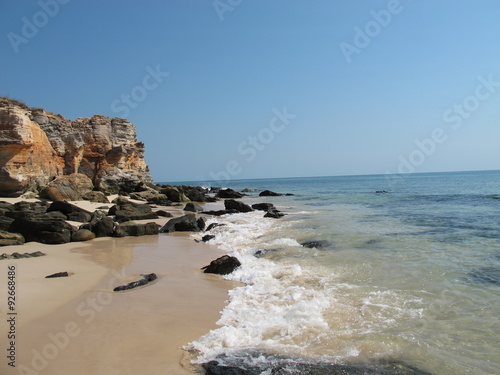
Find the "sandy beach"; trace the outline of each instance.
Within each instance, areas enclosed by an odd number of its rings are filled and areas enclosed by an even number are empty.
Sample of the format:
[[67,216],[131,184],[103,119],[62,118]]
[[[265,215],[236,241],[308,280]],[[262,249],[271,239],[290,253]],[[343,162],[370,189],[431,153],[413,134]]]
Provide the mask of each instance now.
[[[46,257],[0,261],[0,277],[7,279],[8,266],[16,267],[16,368],[8,367],[4,355],[0,361],[1,374],[74,374],[153,374],[193,374],[198,370],[189,365],[190,359],[181,348],[214,328],[227,297],[227,291],[235,285],[218,276],[204,274],[199,269],[223,254],[217,247],[193,241],[187,233],[166,235],[116,238],[99,238],[88,242],[59,245],[46,245],[35,243],[1,248],[0,253],[43,251]],[[3,323],[0,327],[0,334],[3,353],[9,348],[6,310],[7,302],[7,282],[1,282],[0,291]],[[113,292],[114,287],[140,279],[141,275],[155,272],[159,278],[150,285],[123,292]],[[48,274],[69,271],[70,277],[45,279]],[[92,210],[96,205],[78,201],[78,205]],[[160,218],[160,224],[169,220]]]

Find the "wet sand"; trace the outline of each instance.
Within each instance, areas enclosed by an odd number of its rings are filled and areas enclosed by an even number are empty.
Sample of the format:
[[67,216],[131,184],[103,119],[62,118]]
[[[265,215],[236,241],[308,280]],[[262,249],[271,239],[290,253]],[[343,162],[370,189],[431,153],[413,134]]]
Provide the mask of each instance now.
[[[193,374],[198,370],[188,365],[191,359],[181,347],[217,327],[216,322],[227,298],[227,291],[236,285],[215,275],[204,274],[199,269],[223,253],[212,245],[196,243],[186,234],[162,234],[154,236],[96,239],[88,242],[59,245],[43,245],[36,243],[0,248],[2,253],[43,251],[47,257],[0,261],[0,277],[6,279],[8,265],[15,265],[17,274],[16,368],[9,367],[4,354],[0,360],[0,374],[91,375],[95,374],[124,375],[141,373],[152,374]],[[2,317],[0,328],[0,349],[5,354],[8,348],[6,316],[7,295],[6,282],[0,282],[0,313]],[[153,273],[158,274],[158,279],[149,285],[123,292],[113,292],[113,288],[141,278],[141,274]],[[46,275],[67,270],[71,275],[65,278],[45,279]]]

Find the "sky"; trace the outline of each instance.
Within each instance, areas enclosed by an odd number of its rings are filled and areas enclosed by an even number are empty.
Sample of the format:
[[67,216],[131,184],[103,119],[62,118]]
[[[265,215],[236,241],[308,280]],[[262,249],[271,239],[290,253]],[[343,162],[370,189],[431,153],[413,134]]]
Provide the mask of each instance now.
[[192,181],[222,181],[233,179],[408,173],[498,169],[500,153],[500,1],[492,0],[159,0],[0,0],[0,94],[24,101],[29,107],[41,107],[71,119],[99,115],[124,118],[136,125],[139,141],[145,142],[145,156],[155,182]]

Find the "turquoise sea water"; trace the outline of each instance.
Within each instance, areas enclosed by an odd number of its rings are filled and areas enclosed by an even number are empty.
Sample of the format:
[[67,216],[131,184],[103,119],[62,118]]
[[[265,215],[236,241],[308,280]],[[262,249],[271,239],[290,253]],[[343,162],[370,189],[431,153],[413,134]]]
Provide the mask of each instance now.
[[[382,359],[402,361],[435,375],[462,374],[500,374],[500,171],[417,174],[389,180],[384,176],[358,176],[231,181],[223,184],[238,190],[247,188],[256,190],[243,199],[248,203],[269,202],[288,215],[281,219],[262,219],[262,212],[232,215],[210,220],[227,224],[214,230],[216,238],[210,242],[241,259],[243,265],[228,278],[245,282],[244,286],[232,290],[219,322],[220,327],[189,345],[201,362],[222,353],[229,354],[249,350],[314,361],[357,363]],[[300,243],[308,240],[327,240],[328,246],[318,249],[303,248]],[[291,196],[260,198],[257,193],[266,189],[295,195]],[[254,256],[259,249],[263,256]],[[382,189],[389,193],[375,193]]]

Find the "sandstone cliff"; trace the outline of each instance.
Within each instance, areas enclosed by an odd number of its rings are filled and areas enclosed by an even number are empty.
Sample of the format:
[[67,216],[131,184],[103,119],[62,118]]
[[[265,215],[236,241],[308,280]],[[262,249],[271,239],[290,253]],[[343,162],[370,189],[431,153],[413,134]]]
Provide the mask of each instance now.
[[59,115],[41,109],[29,108],[21,103],[5,98],[0,98],[0,196],[18,196],[29,191],[39,191],[56,177],[78,173],[85,175],[90,178],[95,188],[110,194],[123,190],[131,192],[136,190],[146,183],[152,183],[152,179],[144,158],[144,144],[137,141],[135,126],[126,120],[119,118],[110,118],[97,115],[90,118],[81,118],[71,121]]

